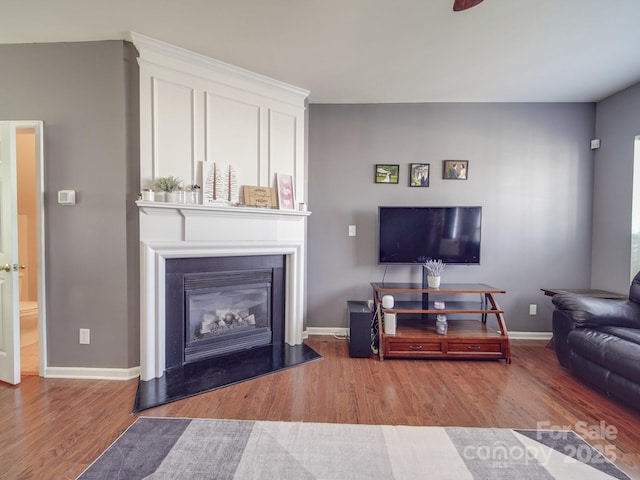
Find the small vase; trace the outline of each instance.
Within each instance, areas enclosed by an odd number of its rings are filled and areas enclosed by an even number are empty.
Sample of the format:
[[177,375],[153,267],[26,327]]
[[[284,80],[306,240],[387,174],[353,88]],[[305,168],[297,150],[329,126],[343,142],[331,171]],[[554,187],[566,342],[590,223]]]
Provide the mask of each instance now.
[[440,284],[440,276],[427,276],[427,281],[429,288],[439,288]]
[[177,191],[174,191],[170,192],[166,192],[165,195],[165,201],[168,203],[179,203],[179,192]]

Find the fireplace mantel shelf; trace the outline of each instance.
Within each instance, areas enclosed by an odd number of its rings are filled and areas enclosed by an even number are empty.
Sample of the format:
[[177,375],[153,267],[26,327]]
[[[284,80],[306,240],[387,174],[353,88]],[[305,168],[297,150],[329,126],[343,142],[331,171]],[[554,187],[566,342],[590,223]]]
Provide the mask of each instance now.
[[209,213],[237,215],[262,215],[285,216],[308,216],[312,213],[309,211],[286,210],[241,206],[215,205],[205,205],[183,204],[159,202],[154,202],[138,200],[136,204],[143,213],[150,215],[172,213],[176,212],[185,215],[205,215]]

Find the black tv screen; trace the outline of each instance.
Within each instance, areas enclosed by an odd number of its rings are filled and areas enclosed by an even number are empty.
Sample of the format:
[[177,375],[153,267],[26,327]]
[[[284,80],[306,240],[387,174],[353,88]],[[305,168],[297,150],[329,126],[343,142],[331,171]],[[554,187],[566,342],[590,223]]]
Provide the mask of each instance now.
[[482,208],[462,206],[452,207],[388,207],[380,206],[378,214],[378,264],[404,264],[421,263],[426,259],[440,259],[447,264],[480,264],[481,224]]

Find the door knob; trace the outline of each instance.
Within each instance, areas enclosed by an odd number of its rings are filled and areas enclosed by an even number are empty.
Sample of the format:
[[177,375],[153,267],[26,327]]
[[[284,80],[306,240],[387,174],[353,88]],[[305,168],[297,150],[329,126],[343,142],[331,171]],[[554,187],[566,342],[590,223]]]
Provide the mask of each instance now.
[[5,264],[4,266],[0,267],[0,270],[4,270],[6,272],[14,271],[18,271],[20,269],[25,269],[28,267],[24,264],[14,264],[13,266],[9,264]]

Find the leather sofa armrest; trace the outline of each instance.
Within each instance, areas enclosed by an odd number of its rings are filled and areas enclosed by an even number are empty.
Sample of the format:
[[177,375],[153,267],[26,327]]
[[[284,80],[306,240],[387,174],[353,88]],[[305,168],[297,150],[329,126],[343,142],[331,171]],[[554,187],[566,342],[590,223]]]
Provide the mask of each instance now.
[[553,343],[560,365],[566,368],[570,368],[571,353],[568,343],[568,336],[570,332],[576,328],[575,323],[567,313],[559,309],[554,309],[552,316]]
[[615,326],[634,328],[640,328],[640,304],[632,301],[622,302],[613,300],[581,296],[567,292],[563,292],[556,295],[551,299],[557,310],[562,311],[566,316],[572,320],[577,328],[584,327]]

